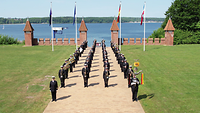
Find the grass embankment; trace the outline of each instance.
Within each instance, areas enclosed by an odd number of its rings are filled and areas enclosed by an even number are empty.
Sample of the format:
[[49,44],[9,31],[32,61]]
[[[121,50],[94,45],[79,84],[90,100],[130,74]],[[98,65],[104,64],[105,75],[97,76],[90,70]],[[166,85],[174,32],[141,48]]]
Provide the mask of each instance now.
[[[160,112],[173,113],[196,113],[200,111],[200,86],[199,88],[200,80],[200,45],[189,45],[167,46],[153,46],[147,45],[145,53],[143,50],[143,46],[129,45],[131,46],[122,46],[122,53],[124,53],[129,63],[133,65],[135,59],[139,59],[140,65],[138,70],[143,70],[144,74],[144,85],[139,85],[139,93],[138,95],[141,103],[146,113],[156,113]],[[137,77],[140,79],[140,76]]]
[[64,59],[69,57],[75,50],[75,46],[55,46],[55,50],[53,53],[51,50],[51,46],[40,46],[26,47],[22,47],[22,45],[14,45],[12,46],[0,46],[0,75],[0,113],[9,113],[13,112],[18,113],[22,112],[23,113],[31,112],[36,113],[40,113],[44,110],[48,103],[51,98],[49,88],[49,81],[51,80],[51,76],[56,76],[56,80],[59,81],[57,73],[60,68],[60,65],[64,63]]

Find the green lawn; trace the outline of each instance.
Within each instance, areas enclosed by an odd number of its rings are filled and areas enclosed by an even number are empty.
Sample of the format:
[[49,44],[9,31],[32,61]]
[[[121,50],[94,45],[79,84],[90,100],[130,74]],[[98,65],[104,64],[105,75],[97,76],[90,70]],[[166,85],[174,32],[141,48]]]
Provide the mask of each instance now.
[[[143,70],[144,74],[144,85],[139,85],[139,93],[138,95],[141,103],[146,113],[159,113],[157,112],[166,113],[195,113],[200,112],[200,68],[200,45],[188,45],[166,46],[159,46],[147,45],[145,53],[143,50],[143,46],[128,45],[122,47],[122,52],[128,60],[129,64],[133,64],[135,59],[139,59],[140,64],[139,69]],[[137,77],[140,79],[140,76]]]
[[40,113],[44,110],[51,98],[49,88],[49,81],[51,80],[51,76],[56,76],[59,82],[57,73],[63,63],[65,58],[69,58],[69,55],[75,51],[75,46],[54,46],[55,51],[53,53],[51,50],[51,46],[40,46],[26,47],[22,47],[22,45],[12,45],[10,46],[0,46],[0,78],[1,76],[0,83],[0,113],[28,113],[26,112]]

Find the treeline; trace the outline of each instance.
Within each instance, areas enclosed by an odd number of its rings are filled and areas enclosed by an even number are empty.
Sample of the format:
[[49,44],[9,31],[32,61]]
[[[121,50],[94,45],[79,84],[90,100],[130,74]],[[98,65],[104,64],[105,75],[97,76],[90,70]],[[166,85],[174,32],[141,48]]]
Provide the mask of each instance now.
[[165,36],[164,33],[165,33],[164,29],[170,17],[175,28],[174,35],[174,45],[183,44],[200,44],[200,15],[199,0],[175,0],[171,5],[168,10],[165,14],[166,16],[165,20],[159,29],[154,31],[154,33],[149,37],[154,38],[160,38]]
[[[112,23],[112,22],[114,18],[112,17],[84,17],[84,21],[87,23]],[[13,24],[26,23],[27,19],[25,18],[0,18],[0,24]],[[53,17],[53,23],[73,23],[73,19],[75,18],[71,17]],[[49,23],[49,17],[32,17],[34,18],[29,18],[29,21],[32,23]],[[139,22],[141,21],[140,19],[142,18],[136,17],[122,17],[122,23],[135,22]],[[146,18],[146,21],[163,22],[164,20],[164,18]],[[77,17],[77,22],[80,23],[82,19],[82,17]],[[117,20],[117,17],[116,18]]]

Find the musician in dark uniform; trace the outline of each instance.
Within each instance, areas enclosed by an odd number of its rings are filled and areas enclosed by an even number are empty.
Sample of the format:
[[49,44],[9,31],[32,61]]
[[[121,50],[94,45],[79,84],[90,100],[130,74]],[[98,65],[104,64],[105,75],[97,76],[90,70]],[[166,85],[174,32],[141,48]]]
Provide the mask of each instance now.
[[131,79],[131,85],[132,97],[132,101],[138,101],[137,95],[138,91],[138,87],[140,83],[138,78],[137,78],[135,74],[133,74],[133,77]]
[[130,75],[134,73],[134,72],[132,68],[132,65],[130,65],[128,70],[127,73],[128,86],[128,88],[131,87],[130,83],[131,81],[130,82],[131,79],[129,78],[133,77]]
[[[73,63],[70,63],[70,73],[73,72]],[[68,60],[72,59],[73,56],[71,54],[70,57]]]
[[129,67],[129,63],[128,65],[126,58],[124,61],[123,67],[124,77],[125,80],[127,77],[127,72]]
[[84,64],[84,67],[82,69],[82,74],[84,81],[84,87],[88,87],[88,83],[89,73],[89,69],[87,65],[88,64]]
[[107,64],[108,70],[109,72],[110,68],[110,62],[109,64],[108,59],[105,59],[104,65],[104,69],[105,68]]
[[56,101],[56,90],[58,89],[58,85],[56,79],[55,81],[55,76],[52,76],[52,80],[50,82],[50,86],[49,87],[51,92],[52,98],[52,102],[55,101]]
[[108,87],[108,83],[110,72],[109,74],[108,68],[105,68],[104,72],[103,73],[103,77],[105,85],[105,87]]
[[60,79],[61,83],[61,87],[59,88],[65,87],[65,77],[66,73],[65,75],[65,70],[64,70],[62,65],[61,64],[61,69],[59,70],[58,75]]
[[65,78],[68,79],[69,79],[68,76],[68,72],[69,68],[66,67],[67,61],[69,60],[65,59],[65,63],[63,63],[63,65],[65,72]]

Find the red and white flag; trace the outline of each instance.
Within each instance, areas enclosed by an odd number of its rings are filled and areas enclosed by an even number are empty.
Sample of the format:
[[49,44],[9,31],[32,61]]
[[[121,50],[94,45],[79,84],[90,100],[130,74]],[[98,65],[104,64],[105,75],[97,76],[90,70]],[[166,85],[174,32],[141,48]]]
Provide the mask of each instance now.
[[140,25],[142,25],[144,13],[145,13],[145,5],[144,3],[143,10],[141,16],[141,21]]

